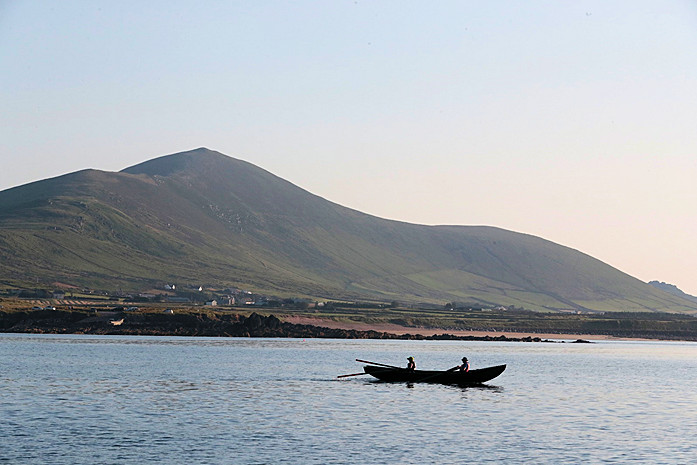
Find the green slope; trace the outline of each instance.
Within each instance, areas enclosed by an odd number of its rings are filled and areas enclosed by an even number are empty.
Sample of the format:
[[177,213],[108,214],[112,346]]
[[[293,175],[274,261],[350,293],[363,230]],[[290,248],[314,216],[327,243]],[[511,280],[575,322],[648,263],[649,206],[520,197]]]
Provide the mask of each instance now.
[[22,285],[59,282],[96,288],[135,290],[168,282],[236,286],[277,295],[304,295],[317,297],[373,299],[444,303],[450,301],[522,307],[539,310],[658,311],[697,312],[697,304],[650,286],[582,253],[535,237],[490,227],[426,226],[385,220],[331,203],[248,163],[205,149],[198,149],[151,160],[116,173],[86,170],[0,192],[0,280]]

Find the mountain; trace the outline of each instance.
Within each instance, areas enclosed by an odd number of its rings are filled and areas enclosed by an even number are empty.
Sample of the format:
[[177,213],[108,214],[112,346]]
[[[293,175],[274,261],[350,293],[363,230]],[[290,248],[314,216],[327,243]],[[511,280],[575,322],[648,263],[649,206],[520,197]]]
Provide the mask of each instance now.
[[307,296],[319,298],[500,305],[537,310],[606,311],[652,311],[697,312],[697,303],[648,285],[581,252],[533,236],[482,226],[426,226],[382,219],[329,202],[251,164],[204,148],[148,160],[117,173],[94,170],[85,170],[0,191],[0,281],[13,286],[52,286],[58,283],[102,289],[138,290],[165,284],[233,286],[278,296]]
[[648,284],[674,295],[681,297],[681,298],[697,302],[697,297],[688,294],[684,292],[676,286],[672,284],[661,282],[655,280],[648,283]]

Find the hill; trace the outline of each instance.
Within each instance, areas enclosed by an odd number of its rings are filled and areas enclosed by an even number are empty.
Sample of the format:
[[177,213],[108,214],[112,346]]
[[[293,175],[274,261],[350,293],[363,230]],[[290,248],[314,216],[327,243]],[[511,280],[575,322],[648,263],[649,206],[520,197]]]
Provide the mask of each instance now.
[[536,237],[485,226],[427,226],[380,219],[327,201],[249,163],[203,148],[150,160],[115,173],[89,169],[0,191],[0,280],[12,286],[51,286],[56,283],[105,289],[137,290],[172,283],[186,285],[234,286],[279,296],[309,296],[318,298],[351,299],[513,306],[536,310],[595,311],[652,311],[697,312],[697,303],[657,289],[580,252]]

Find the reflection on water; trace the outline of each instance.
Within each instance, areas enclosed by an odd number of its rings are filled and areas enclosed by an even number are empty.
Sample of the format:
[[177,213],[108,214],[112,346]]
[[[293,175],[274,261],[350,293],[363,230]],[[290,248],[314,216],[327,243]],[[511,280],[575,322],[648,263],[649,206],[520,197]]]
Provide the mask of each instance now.
[[[495,392],[502,392],[504,387],[488,384],[470,385],[466,386],[450,385],[444,385],[432,384],[432,385],[447,389],[451,389],[463,391],[472,390],[485,390]],[[382,384],[400,385],[408,389],[412,389],[416,386],[420,385],[419,383],[409,382],[391,382],[383,381],[375,379],[370,379],[366,381],[367,383]]]
[[[605,342],[591,345],[442,341],[374,341],[37,335],[0,335],[0,463],[231,463],[466,463],[691,463],[697,453],[692,437],[697,433],[695,378],[697,343]],[[421,369],[440,369],[451,366],[466,354],[475,368],[506,363],[509,368],[499,377],[484,386],[462,387],[431,384],[384,383],[364,377],[336,379],[336,375],[361,371],[356,357],[400,365],[407,355],[414,355]]]

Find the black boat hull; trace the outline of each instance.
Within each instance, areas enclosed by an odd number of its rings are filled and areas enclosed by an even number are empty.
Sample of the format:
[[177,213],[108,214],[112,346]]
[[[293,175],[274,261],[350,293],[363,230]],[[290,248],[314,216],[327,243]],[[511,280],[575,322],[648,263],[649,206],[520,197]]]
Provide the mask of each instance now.
[[475,369],[468,372],[452,371],[433,371],[419,370],[411,371],[400,368],[386,368],[375,366],[364,366],[364,372],[382,381],[390,382],[427,383],[458,385],[474,385],[483,383],[499,376],[505,369],[507,365],[500,365],[479,369]]

